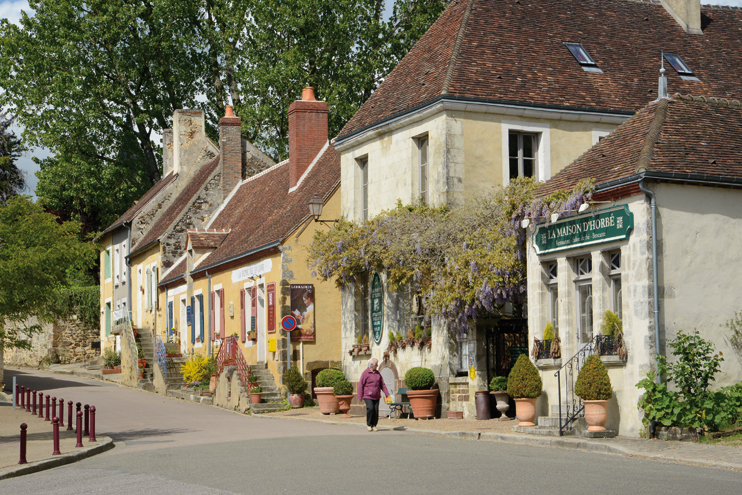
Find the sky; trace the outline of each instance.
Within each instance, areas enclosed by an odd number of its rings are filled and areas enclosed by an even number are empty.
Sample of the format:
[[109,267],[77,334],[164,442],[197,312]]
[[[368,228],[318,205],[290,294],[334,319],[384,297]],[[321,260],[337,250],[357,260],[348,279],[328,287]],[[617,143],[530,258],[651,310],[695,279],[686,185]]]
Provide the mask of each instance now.
[[[45,149],[32,149],[27,152],[18,160],[17,164],[22,171],[26,172],[26,177],[28,188],[26,193],[33,194],[38,181],[35,176],[35,172],[38,171],[38,166],[32,161],[32,157],[44,158],[50,154]],[[32,12],[28,5],[28,0],[0,0],[0,19],[6,18],[12,23],[18,23],[21,16],[21,10],[30,14]],[[702,0],[701,4],[735,6],[742,7],[742,0]],[[21,129],[16,127],[14,130],[20,136]]]

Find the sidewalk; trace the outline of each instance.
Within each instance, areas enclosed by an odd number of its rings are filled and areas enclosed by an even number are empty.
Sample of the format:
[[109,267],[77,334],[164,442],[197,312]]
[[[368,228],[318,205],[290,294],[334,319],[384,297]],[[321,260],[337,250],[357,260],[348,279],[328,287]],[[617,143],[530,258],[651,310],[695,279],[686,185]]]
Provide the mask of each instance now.
[[65,365],[52,365],[47,368],[47,371],[59,374],[72,375],[85,378],[110,382],[120,384],[122,383],[122,374],[120,373],[103,375],[102,370],[89,370],[82,364],[69,364]]
[[[112,439],[108,437],[97,437],[95,443],[89,443],[87,437],[83,437],[83,448],[76,448],[76,436],[74,431],[66,431],[67,420],[65,411],[65,428],[60,427],[60,455],[53,456],[53,439],[52,424],[20,408],[12,409],[12,396],[0,393],[0,480],[43,470],[74,462],[110,449],[114,447]],[[27,424],[27,450],[26,457],[28,464],[22,465],[18,464],[20,457],[20,426],[23,422]]]

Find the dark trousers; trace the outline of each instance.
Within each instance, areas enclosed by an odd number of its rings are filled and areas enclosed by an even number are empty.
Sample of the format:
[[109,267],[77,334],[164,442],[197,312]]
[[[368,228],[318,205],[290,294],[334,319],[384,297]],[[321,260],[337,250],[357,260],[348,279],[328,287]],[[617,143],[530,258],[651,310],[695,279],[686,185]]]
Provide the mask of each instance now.
[[366,416],[367,420],[367,426],[372,427],[376,427],[378,422],[379,414],[379,405],[380,399],[372,400],[374,399],[364,399],[366,406],[367,412]]

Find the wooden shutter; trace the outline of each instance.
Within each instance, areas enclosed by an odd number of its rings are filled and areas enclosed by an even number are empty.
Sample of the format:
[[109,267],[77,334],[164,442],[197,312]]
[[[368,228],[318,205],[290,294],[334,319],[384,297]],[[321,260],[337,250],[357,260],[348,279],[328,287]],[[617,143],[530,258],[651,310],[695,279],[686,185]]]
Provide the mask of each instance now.
[[168,320],[167,335],[168,337],[172,335],[172,329],[174,325],[174,316],[173,311],[174,313],[173,301],[169,301],[167,306],[168,308]]
[[251,291],[251,331],[257,331],[257,320],[256,322],[257,314],[257,288],[252,286]]
[[198,297],[199,305],[199,320],[200,340],[202,343],[205,342],[204,337],[204,314],[203,295],[199,293]]
[[215,339],[215,316],[214,312],[215,300],[215,293],[213,290],[210,294],[210,328],[211,340],[214,341]]
[[224,289],[219,289],[220,301],[219,315],[220,319],[220,336],[223,340],[226,336],[225,320],[224,301]]
[[195,309],[195,298],[193,295],[191,298],[191,321],[187,322],[191,324],[191,341],[192,345],[195,345],[196,337],[196,329],[194,313]]
[[145,299],[146,309],[151,312],[152,309],[151,299],[150,297],[152,274],[149,268],[146,271],[145,295]]
[[241,340],[244,344],[246,341],[246,332],[245,309],[245,298],[246,294],[244,289],[240,289],[240,334]]
[[156,311],[158,307],[158,293],[157,289],[158,279],[158,269],[156,265],[152,270],[152,277],[153,285],[151,293],[152,299],[152,306]]

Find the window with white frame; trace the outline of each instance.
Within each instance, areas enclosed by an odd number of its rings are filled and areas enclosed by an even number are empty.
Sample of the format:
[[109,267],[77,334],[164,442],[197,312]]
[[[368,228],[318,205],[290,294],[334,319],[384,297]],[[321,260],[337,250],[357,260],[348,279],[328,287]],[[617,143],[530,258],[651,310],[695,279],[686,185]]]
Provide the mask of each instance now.
[[120,281],[120,251],[118,247],[114,248],[113,265],[113,271],[114,285],[118,285]]
[[428,174],[429,170],[428,163],[428,136],[426,135],[417,139],[418,151],[418,165],[419,175],[420,197],[421,204],[428,204],[429,200],[429,187]]
[[592,260],[590,256],[578,258],[574,259],[576,276],[575,281],[577,324],[577,340],[581,343],[586,343],[592,338],[593,332],[593,303],[592,280]]
[[364,221],[368,219],[368,157],[365,157],[358,160],[358,164],[360,177],[361,208],[361,220]]
[[548,317],[554,328],[554,335],[557,336],[559,327],[558,326],[558,295],[557,272],[557,262],[551,262],[546,265],[546,269],[548,280],[548,286],[547,286],[549,306],[549,313]]
[[611,310],[622,320],[622,296],[621,273],[621,255],[620,251],[608,253],[609,263],[610,291],[611,297]]
[[536,177],[537,163],[538,134],[510,131],[508,144],[509,164],[509,176],[511,180],[517,177]]
[[124,284],[126,283],[127,276],[127,272],[126,249],[126,243],[122,243],[121,260],[121,283]]

